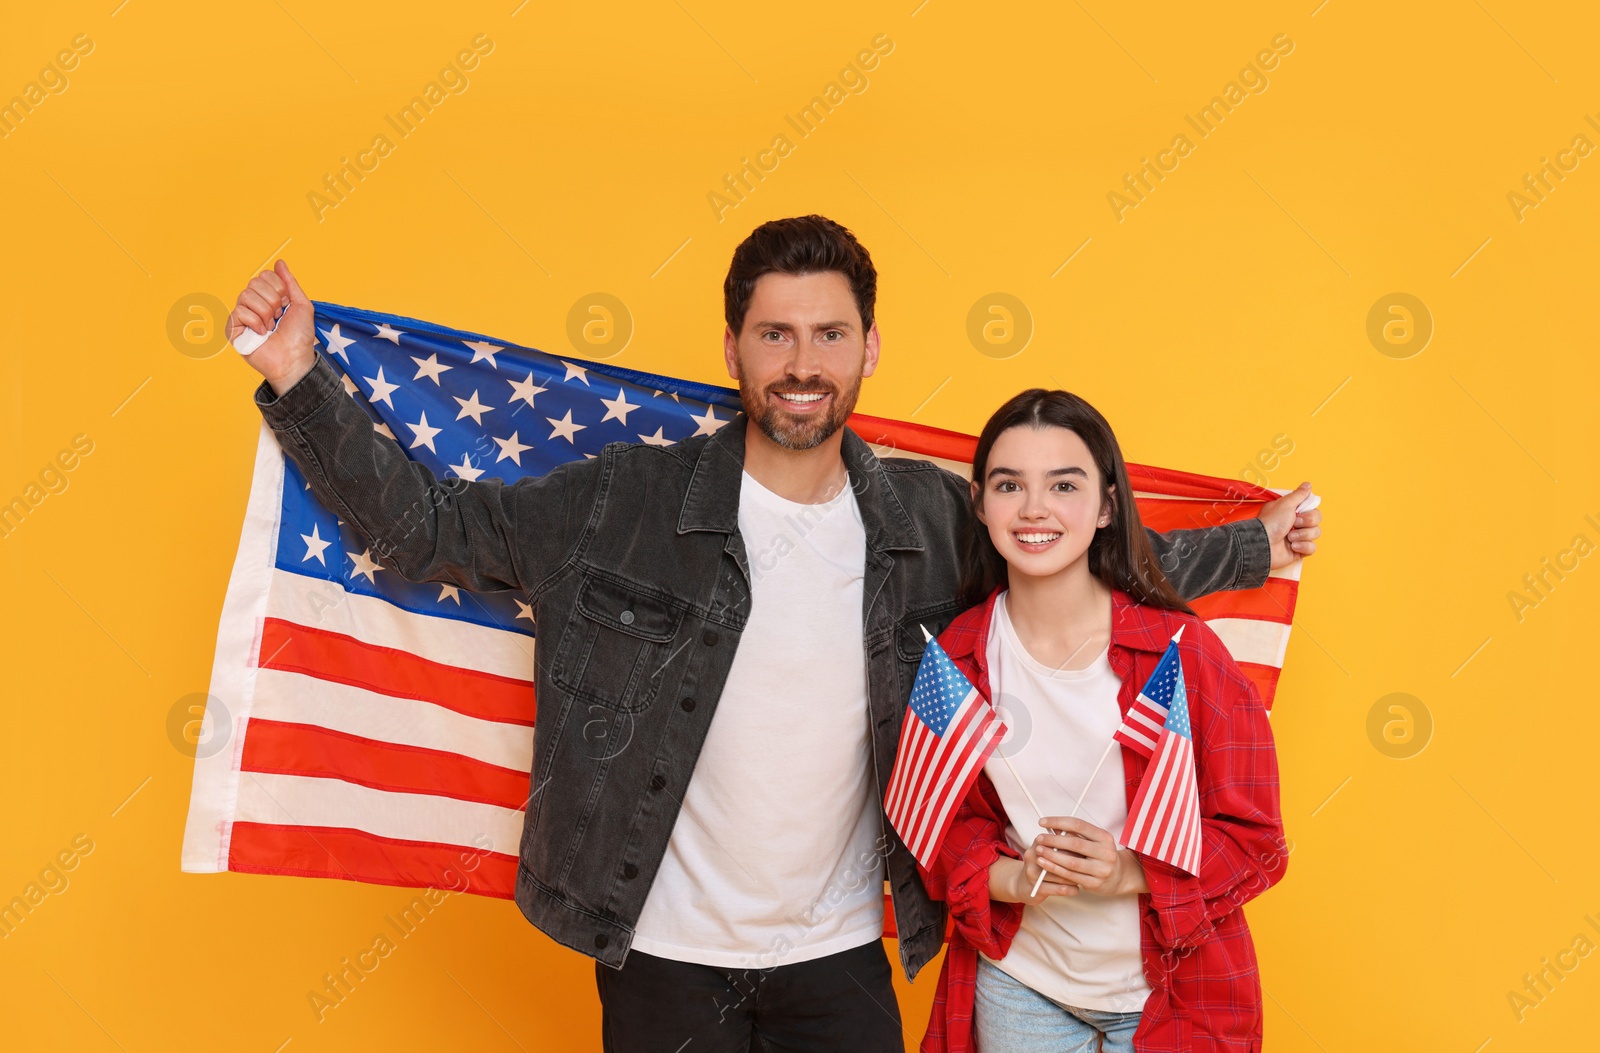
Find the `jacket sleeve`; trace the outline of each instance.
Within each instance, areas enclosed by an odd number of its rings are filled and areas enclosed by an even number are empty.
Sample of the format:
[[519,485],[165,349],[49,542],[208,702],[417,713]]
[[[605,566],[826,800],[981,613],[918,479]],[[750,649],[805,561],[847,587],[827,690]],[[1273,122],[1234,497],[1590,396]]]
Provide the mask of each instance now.
[[351,525],[385,565],[407,580],[447,582],[478,591],[520,589],[532,594],[564,563],[592,504],[593,461],[580,461],[508,485],[499,480],[437,479],[428,467],[409,459],[394,440],[376,432],[371,416],[346,393],[338,372],[320,352],[314,368],[280,397],[264,380],[255,393],[255,403],[284,451],[302,473],[320,502]]
[[1264,524],[1256,517],[1214,527],[1178,530],[1160,533],[1147,528],[1147,534],[1162,572],[1186,600],[1218,591],[1257,588],[1265,583],[1271,568],[1271,549]]
[[1267,715],[1256,688],[1243,674],[1214,634],[1200,623],[1194,666],[1199,672],[1199,690],[1190,693],[1192,726],[1197,746],[1196,763],[1202,821],[1202,854],[1198,877],[1147,856],[1140,855],[1149,888],[1148,907],[1156,913],[1156,941],[1166,950],[1182,950],[1208,940],[1218,922],[1283,878],[1290,850],[1283,834],[1276,755]]
[[918,867],[930,897],[946,901],[957,934],[982,954],[997,959],[1005,955],[1022,919],[1023,904],[991,902],[988,891],[988,870],[999,856],[1020,857],[1005,840],[1005,823],[1000,817],[989,779],[981,773],[959,805],[932,867]]

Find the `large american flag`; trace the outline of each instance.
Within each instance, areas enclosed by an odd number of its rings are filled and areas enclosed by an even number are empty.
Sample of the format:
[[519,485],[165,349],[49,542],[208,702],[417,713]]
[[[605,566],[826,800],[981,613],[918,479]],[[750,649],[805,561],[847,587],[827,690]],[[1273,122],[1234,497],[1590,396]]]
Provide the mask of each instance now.
[[1151,758],[1119,839],[1127,847],[1199,876],[1202,832],[1197,779],[1186,689],[1175,636],[1138,697],[1164,712],[1164,718],[1154,742],[1148,741],[1145,729],[1132,719],[1139,706],[1131,707],[1114,739]]
[[931,866],[959,803],[1006,732],[1006,726],[965,675],[956,667],[937,640],[928,639],[914,682],[885,802],[887,816],[913,855],[925,866]]
[[[320,505],[263,424],[239,547],[222,608],[205,721],[201,729],[181,865],[190,872],[232,871],[337,878],[411,887],[458,887],[510,898],[532,764],[535,629],[529,597],[513,592],[482,593],[403,581],[336,514]],[[559,355],[403,317],[317,302],[315,324],[322,349],[375,426],[438,476],[516,480],[595,453],[611,441],[671,444],[721,428],[738,410],[738,392]],[[1219,594],[1194,604],[1270,701],[1286,646],[1298,585],[1298,563],[1256,591]],[[1244,483],[1129,465],[1142,515],[1158,529],[1212,525],[1252,516],[1276,493]],[[967,474],[975,440],[969,435],[857,414],[850,425],[881,453],[925,457]]]

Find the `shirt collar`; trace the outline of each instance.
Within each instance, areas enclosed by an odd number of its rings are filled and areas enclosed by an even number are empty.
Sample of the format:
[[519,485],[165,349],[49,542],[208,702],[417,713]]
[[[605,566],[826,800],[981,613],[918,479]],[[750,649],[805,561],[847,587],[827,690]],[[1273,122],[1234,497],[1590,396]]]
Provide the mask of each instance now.
[[[1163,652],[1173,634],[1167,619],[1172,612],[1137,601],[1122,590],[1112,589],[1112,621],[1111,648]],[[981,668],[986,668],[989,632],[996,602],[1003,587],[996,587],[978,610],[973,632],[960,633],[953,638],[946,652],[953,658],[961,657],[971,659]]]
[[[745,458],[747,415],[741,413],[719,430],[702,446],[680,513],[678,533],[705,530],[731,534],[737,530],[739,498]],[[862,518],[870,550],[923,550],[923,538],[868,444],[846,426],[840,448]]]

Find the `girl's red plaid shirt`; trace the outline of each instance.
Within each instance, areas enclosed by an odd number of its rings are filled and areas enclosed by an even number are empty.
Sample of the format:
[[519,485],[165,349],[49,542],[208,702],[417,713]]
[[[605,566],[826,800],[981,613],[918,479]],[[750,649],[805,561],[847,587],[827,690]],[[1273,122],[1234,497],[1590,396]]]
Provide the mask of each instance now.
[[[1125,715],[1178,628],[1190,626],[1179,642],[1193,726],[1203,831],[1202,860],[1198,877],[1141,855],[1149,892],[1139,896],[1142,959],[1150,992],[1133,1043],[1139,1053],[1217,1053],[1261,1049],[1264,1014],[1257,959],[1241,905],[1276,883],[1285,873],[1289,851],[1281,823],[1277,761],[1267,714],[1258,693],[1215,634],[1198,617],[1140,604],[1114,589],[1109,661],[1122,682],[1117,704]],[[988,869],[998,855],[1019,856],[1005,840],[1006,816],[992,783],[981,774],[957,812],[932,867],[920,869],[930,895],[946,900],[954,925],[921,1053],[974,1053],[972,1022],[978,953],[1003,959],[1020,924],[1023,905],[989,901]],[[997,589],[984,604],[962,613],[938,638],[951,659],[988,700],[987,644]],[[1149,760],[1122,746],[1127,799],[1130,809]]]

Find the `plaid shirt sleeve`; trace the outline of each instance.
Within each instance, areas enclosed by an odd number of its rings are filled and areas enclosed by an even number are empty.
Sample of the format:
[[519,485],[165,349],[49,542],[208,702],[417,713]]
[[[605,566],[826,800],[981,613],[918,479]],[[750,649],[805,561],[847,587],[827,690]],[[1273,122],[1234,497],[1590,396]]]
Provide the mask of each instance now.
[[1200,874],[1194,877],[1161,861],[1140,855],[1148,885],[1156,941],[1164,951],[1191,949],[1217,935],[1219,925],[1245,903],[1276,883],[1285,873],[1288,853],[1281,820],[1276,754],[1267,715],[1256,688],[1240,670],[1213,631],[1198,621],[1180,645],[1187,674],[1199,689],[1191,693],[1203,834]]

